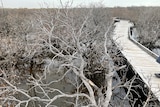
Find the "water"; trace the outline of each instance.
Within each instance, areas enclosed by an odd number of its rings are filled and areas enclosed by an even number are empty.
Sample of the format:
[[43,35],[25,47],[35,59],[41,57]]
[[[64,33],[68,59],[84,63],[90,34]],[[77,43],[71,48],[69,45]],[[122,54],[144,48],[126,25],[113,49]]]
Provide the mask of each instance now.
[[132,37],[137,41],[139,41],[139,36],[137,31],[136,28],[133,28],[132,33]]

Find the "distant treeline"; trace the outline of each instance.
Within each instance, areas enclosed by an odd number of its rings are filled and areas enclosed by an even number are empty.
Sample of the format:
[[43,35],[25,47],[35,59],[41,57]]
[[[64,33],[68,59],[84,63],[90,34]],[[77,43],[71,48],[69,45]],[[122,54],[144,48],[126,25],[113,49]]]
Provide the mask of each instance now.
[[[92,9],[102,15],[96,17],[107,17],[106,19],[109,21],[113,18],[111,17],[118,17],[118,18],[130,20],[135,23],[136,27],[137,27],[140,38],[139,39],[142,44],[151,49],[155,47],[160,47],[160,46],[157,46],[157,42],[155,41],[158,41],[160,37],[159,31],[160,19],[160,7],[117,7],[111,8],[103,7],[93,8],[89,8],[83,7],[85,8],[68,8],[68,12],[73,14],[77,13],[81,14],[83,11],[87,11]],[[49,8],[31,9],[24,8],[16,9],[5,9],[1,8],[0,11],[0,16],[1,22],[5,22],[2,20],[11,20],[14,18],[23,20],[32,19],[32,18],[35,19],[36,12],[37,13],[45,13],[43,12],[52,13],[52,14],[57,12],[55,11],[60,9],[55,8]],[[152,36],[154,35],[158,35],[156,37]],[[65,9],[61,9],[62,11]],[[88,14],[87,12],[85,13]],[[104,15],[105,13],[105,16]]]

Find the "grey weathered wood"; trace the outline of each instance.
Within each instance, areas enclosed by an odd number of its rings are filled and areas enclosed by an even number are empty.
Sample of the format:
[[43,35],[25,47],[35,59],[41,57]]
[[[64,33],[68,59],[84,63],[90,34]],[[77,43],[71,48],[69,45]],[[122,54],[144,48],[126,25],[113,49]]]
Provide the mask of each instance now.
[[156,62],[157,55],[151,52],[143,46],[135,41],[129,37],[128,32],[131,26],[132,28],[133,24],[128,21],[124,20],[120,20],[122,21],[115,23],[115,28],[114,32],[113,39],[117,45],[121,50],[122,54],[125,56],[128,61],[132,66],[136,73],[140,74],[139,75],[150,89],[151,89],[152,92],[158,99],[160,102],[160,79],[156,77],[155,78],[155,73],[160,73],[160,64]]

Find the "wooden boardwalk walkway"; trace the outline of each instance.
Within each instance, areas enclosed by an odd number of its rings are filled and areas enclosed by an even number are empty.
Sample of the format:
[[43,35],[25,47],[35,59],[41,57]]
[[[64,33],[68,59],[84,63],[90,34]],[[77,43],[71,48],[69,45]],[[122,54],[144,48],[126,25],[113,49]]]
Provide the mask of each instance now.
[[121,51],[124,56],[125,56],[128,61],[132,66],[136,74],[137,72],[139,75],[146,84],[151,90],[152,92],[158,99],[160,102],[160,78],[155,77],[154,73],[160,73],[160,64],[156,62],[156,57],[151,54],[147,52],[149,50],[144,50],[143,47],[138,46],[137,44],[130,40],[128,34],[129,36],[128,30],[129,32],[129,28],[133,26],[133,24],[126,20],[121,20],[120,22],[116,22],[115,24],[115,28],[113,38],[116,44],[122,49]]

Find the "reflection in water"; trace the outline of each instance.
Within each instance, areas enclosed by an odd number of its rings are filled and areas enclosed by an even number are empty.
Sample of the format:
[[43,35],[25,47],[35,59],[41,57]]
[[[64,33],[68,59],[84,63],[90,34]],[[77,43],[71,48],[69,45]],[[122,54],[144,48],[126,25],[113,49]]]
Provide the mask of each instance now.
[[132,33],[132,37],[137,41],[139,41],[139,36],[137,31],[136,28],[133,28]]

